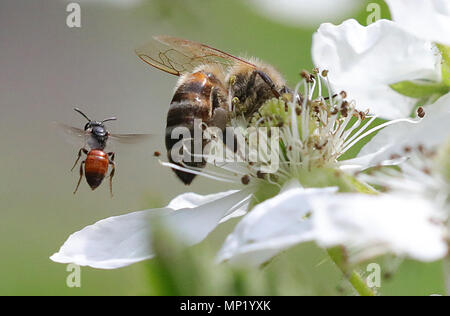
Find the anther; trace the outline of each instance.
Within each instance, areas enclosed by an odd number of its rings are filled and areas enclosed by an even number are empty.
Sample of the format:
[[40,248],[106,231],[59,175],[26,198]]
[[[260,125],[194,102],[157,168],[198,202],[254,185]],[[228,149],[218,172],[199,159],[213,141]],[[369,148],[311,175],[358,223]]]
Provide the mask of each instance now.
[[265,176],[266,174],[260,171],[257,171],[257,177],[260,179],[265,179]]
[[366,117],[366,113],[361,111],[360,110],[359,115],[360,119],[363,121],[364,121]]
[[154,157],[160,157],[161,153],[159,151],[155,151],[154,153]]
[[417,147],[418,151],[423,154],[425,151],[425,147],[421,144],[420,143]]
[[250,183],[250,179],[249,175],[244,175],[241,179],[242,184],[247,185]]
[[423,108],[424,107],[419,107],[417,110],[417,114],[419,118],[423,118],[425,116],[425,112]]
[[312,76],[307,70],[302,70],[300,74],[302,78],[304,78],[307,82],[311,83],[312,81],[313,83]]

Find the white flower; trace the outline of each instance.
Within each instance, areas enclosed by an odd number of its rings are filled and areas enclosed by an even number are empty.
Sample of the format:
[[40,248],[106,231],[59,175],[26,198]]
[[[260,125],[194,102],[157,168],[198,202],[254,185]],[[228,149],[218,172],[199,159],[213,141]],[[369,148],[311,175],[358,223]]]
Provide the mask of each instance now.
[[282,251],[303,242],[314,241],[320,246],[327,248],[339,245],[345,246],[352,261],[364,260],[380,254],[391,253],[425,261],[438,260],[447,254],[444,225],[432,220],[439,217],[435,210],[434,204],[418,197],[391,195],[375,196],[349,193],[333,194],[333,189],[304,189],[300,187],[294,187],[257,206],[239,222],[233,233],[229,235],[218,255],[218,261],[227,261],[233,264],[251,266],[257,266],[264,263]]
[[164,221],[180,240],[188,245],[192,245],[201,241],[220,223],[232,217],[242,215],[248,208],[249,192],[244,191],[231,191],[203,196],[191,193],[183,194],[172,200],[168,206],[164,208],[141,211],[102,220],[71,235],[58,252],[51,257],[53,261],[61,263],[75,263],[82,266],[89,266],[102,269],[112,269],[126,266],[153,257],[151,223],[155,220]]
[[346,161],[348,168],[353,168],[359,165],[364,167],[369,166],[394,164],[395,160],[400,161],[410,149],[420,147],[433,148],[444,142],[450,136],[450,92],[442,97],[433,104],[425,108],[425,116],[418,125],[417,122],[411,121],[400,122],[387,127],[382,130],[372,138],[370,142],[363,147],[357,158]]
[[282,251],[287,249],[292,246],[304,242],[314,240],[314,234],[311,220],[308,217],[311,207],[308,199],[314,196],[320,199],[326,197],[332,192],[336,192],[338,188],[310,189],[305,189],[297,182],[290,183],[282,192],[273,198],[259,204],[247,215],[238,223],[233,233],[228,236],[222,248],[219,252],[217,258],[218,261],[228,261],[234,264],[253,266],[257,266],[267,261]]
[[[250,164],[245,158],[243,162],[229,161],[217,163],[208,156],[203,157],[209,162],[209,168],[201,169],[161,162],[166,166],[217,180],[247,185],[243,190],[204,196],[188,193],[176,198],[165,208],[142,211],[103,220],[74,233],[51,259],[63,263],[71,262],[98,268],[113,269],[154,257],[151,228],[153,222],[163,222],[172,233],[188,246],[201,241],[222,222],[232,217],[241,216],[246,212],[251,198],[256,199],[255,193],[268,187],[277,188],[284,187],[286,191],[260,204],[239,227],[253,226],[230,236],[220,257],[232,260],[234,255],[251,251],[256,256],[248,262],[258,263],[298,242],[310,240],[308,221],[285,221],[283,214],[288,218],[305,215],[308,210],[307,197],[325,194],[337,189],[302,189],[297,185],[294,191],[285,188],[292,180],[315,181],[314,185],[325,186],[327,180],[346,182],[345,177],[335,174],[339,168],[351,166],[359,170],[372,166],[370,159],[365,166],[359,160],[354,164],[349,161],[338,161],[340,157],[366,135],[391,124],[405,121],[415,123],[421,120],[405,119],[389,122],[374,128],[368,127],[377,116],[370,117],[355,109],[355,103],[345,101],[345,92],[327,99],[322,96],[327,86],[327,78],[318,73],[304,74],[306,79],[300,84],[289,102],[276,99],[270,100],[249,120],[245,120],[237,113],[232,123],[236,128],[249,123],[252,127],[279,126],[279,139],[274,144],[268,136],[260,138],[257,145],[276,151],[279,165],[273,174],[260,172],[268,161],[260,160]],[[258,240],[258,233],[268,234],[278,240],[274,243]],[[248,247],[247,243],[252,240],[247,233],[255,237],[258,243]],[[234,153],[219,141],[216,146],[225,147],[226,151]],[[285,199],[297,201],[283,206]],[[302,98],[296,92],[304,87]],[[263,248],[271,245],[272,249],[268,252]],[[317,170],[316,174],[311,178],[311,170]],[[252,224],[261,223],[261,230]],[[258,214],[264,214],[259,223]],[[280,141],[284,150],[279,150]],[[247,139],[245,145],[251,146]],[[244,154],[238,149],[237,154]],[[285,224],[285,229],[279,229]]]
[[[327,247],[338,245],[344,245],[356,253],[354,260],[366,259],[373,256],[386,253],[394,253],[401,256],[406,256],[423,261],[434,261],[445,257],[449,254],[450,227],[448,223],[450,212],[450,191],[448,155],[450,142],[446,144],[442,139],[440,149],[445,154],[441,157],[436,156],[436,145],[427,150],[426,144],[407,148],[409,159],[399,165],[400,170],[389,168],[381,169],[370,174],[361,174],[359,179],[379,186],[388,192],[377,196],[346,194],[339,194],[326,199],[312,201],[314,230],[317,234],[317,242],[321,245]],[[446,133],[447,143],[450,138],[450,133]],[[445,160],[440,162],[438,158]]]
[[447,45],[450,45],[450,1],[446,0],[385,0],[389,6],[393,20],[401,27],[407,31],[423,39]]
[[432,166],[429,160],[430,154],[421,149],[421,160],[414,156],[412,151],[410,160],[401,165],[403,172],[388,169],[371,176],[363,175],[361,179],[390,189],[388,194],[370,195],[350,193],[335,193],[334,188],[318,189],[303,189],[299,185],[290,187],[275,197],[260,204],[240,221],[233,233],[229,235],[218,255],[218,261],[228,261],[233,264],[257,266],[267,261],[282,251],[302,242],[314,241],[321,247],[345,246],[350,262],[357,262],[387,253],[428,262],[444,258],[448,253],[448,243],[450,232],[445,224],[450,212],[450,185]]
[[442,258],[447,254],[448,249],[445,237],[445,228],[443,224],[435,219],[439,218],[434,203],[422,198],[408,195],[390,194],[376,196],[357,194],[338,194],[322,199],[311,199],[310,203],[313,210],[313,229],[317,243],[326,248],[339,245],[345,246],[352,261],[365,260],[375,256],[390,253],[423,261],[434,261]]
[[391,89],[389,85],[403,81],[419,79],[424,80],[441,81],[441,57],[431,42],[424,41],[407,32],[394,22],[386,20],[380,20],[366,27],[362,26],[355,20],[348,20],[337,26],[327,23],[321,25],[318,31],[314,34],[312,52],[314,62],[317,67],[330,70],[330,82],[335,91],[345,90],[351,99],[356,100],[360,110],[370,109],[371,113],[375,113],[387,119],[391,119],[409,116],[416,100],[402,95]]
[[[450,136],[450,94],[443,97],[430,107],[421,122],[401,122],[387,127],[372,139],[364,148],[360,158],[345,162],[349,165],[381,165],[391,163],[398,159],[395,155],[402,156],[401,172],[390,169],[371,177],[361,173],[360,180],[390,189],[389,194],[369,195],[346,193],[333,194],[330,189],[314,191],[297,187],[292,187],[275,197],[260,204],[240,221],[233,233],[229,235],[217,258],[221,261],[227,260],[233,264],[260,265],[280,252],[296,244],[307,241],[315,241],[321,246],[326,248],[338,245],[346,246],[354,261],[361,260],[384,253],[391,253],[424,261],[432,261],[444,257],[448,250],[446,238],[449,234],[444,225],[450,211],[450,184],[434,169],[430,153],[426,148],[436,148],[446,141]],[[311,217],[304,216],[311,211]]]
[[314,25],[323,21],[338,20],[358,10],[362,7],[363,3],[358,0],[317,0],[313,1],[307,0],[279,0],[275,3],[271,0],[251,0],[250,3],[252,3],[254,8],[269,18],[281,23],[296,26],[305,26]]

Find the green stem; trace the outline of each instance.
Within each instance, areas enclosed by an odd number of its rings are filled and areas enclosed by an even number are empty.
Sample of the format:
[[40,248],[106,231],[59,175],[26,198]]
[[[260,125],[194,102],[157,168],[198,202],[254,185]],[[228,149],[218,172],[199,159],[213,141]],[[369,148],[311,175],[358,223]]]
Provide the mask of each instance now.
[[337,247],[328,249],[328,253],[330,257],[350,283],[358,294],[361,296],[375,296],[375,292],[368,286],[363,278],[355,271],[352,271],[350,274],[347,270],[345,251],[339,247]]
[[445,285],[446,295],[449,296],[450,296],[450,258],[448,255],[447,257],[443,259],[443,270]]
[[348,279],[349,281],[360,296],[375,296],[374,292],[371,288],[367,286],[366,282],[362,278],[356,271],[353,271]]

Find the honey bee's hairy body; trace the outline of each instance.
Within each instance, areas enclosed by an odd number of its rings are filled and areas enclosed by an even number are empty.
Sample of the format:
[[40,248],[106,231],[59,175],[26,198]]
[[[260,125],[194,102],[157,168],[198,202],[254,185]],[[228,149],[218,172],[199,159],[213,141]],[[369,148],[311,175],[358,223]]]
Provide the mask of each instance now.
[[[185,127],[194,135],[194,123],[196,119],[210,126],[218,127],[225,131],[232,109],[231,100],[239,100],[240,109],[244,109],[243,115],[248,118],[259,109],[264,102],[276,96],[276,92],[282,91],[286,88],[284,79],[272,66],[264,64],[256,59],[249,60],[256,68],[249,65],[239,64],[227,69],[215,64],[207,64],[199,66],[191,72],[182,75],[179,79],[168,112],[166,130],[166,145],[169,161],[173,162],[171,155],[172,147],[182,138],[172,139],[172,131],[178,127]],[[186,184],[190,184],[196,175],[173,169],[178,177]],[[183,163],[190,167],[202,168],[206,165],[206,161],[196,162],[189,162]],[[190,147],[193,148],[193,140]],[[207,145],[203,142],[203,146]]]
[[[233,99],[238,100],[242,109],[244,109],[244,115],[248,118],[264,104],[268,100],[275,97],[273,89],[279,92],[286,89],[286,83],[279,72],[272,66],[264,63],[255,58],[251,58],[249,61],[256,66],[256,69],[243,64],[238,64],[229,70],[225,81],[230,85],[229,93],[232,100]],[[273,87],[269,86],[268,82],[263,79],[263,76],[273,84]]]

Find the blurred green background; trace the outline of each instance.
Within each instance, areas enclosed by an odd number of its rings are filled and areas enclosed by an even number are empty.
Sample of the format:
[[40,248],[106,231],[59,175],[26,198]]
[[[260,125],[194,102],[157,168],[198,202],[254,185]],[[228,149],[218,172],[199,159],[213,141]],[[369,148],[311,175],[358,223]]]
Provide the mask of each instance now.
[[[334,265],[326,259],[326,254],[312,244],[302,245],[278,257],[262,270],[242,271],[212,264],[213,257],[235,222],[220,227],[205,242],[186,251],[164,242],[158,245],[158,249],[174,249],[162,252],[159,259],[112,271],[82,268],[82,288],[68,288],[66,284],[67,266],[51,262],[48,257],[58,249],[70,234],[103,218],[143,209],[165,205],[172,198],[186,190],[169,169],[163,168],[151,157],[154,150],[164,150],[162,133],[176,78],[148,67],[135,56],[133,50],[157,34],[167,34],[203,42],[236,55],[257,56],[278,68],[293,86],[299,79],[299,70],[312,68],[310,52],[312,35],[323,20],[318,19],[310,25],[289,26],[261,15],[254,2],[234,0],[149,0],[127,5],[127,1],[80,1],[82,12],[82,27],[70,29],[65,25],[67,0],[1,0],[0,5],[0,138],[1,144],[0,219],[0,295],[116,295],[181,294],[187,295],[230,294],[346,295],[353,293]],[[78,172],[70,173],[78,147],[65,141],[52,126],[53,120],[82,127],[84,120],[71,109],[77,105],[95,120],[115,114],[119,121],[108,124],[113,132],[139,132],[160,134],[144,145],[116,148],[117,173],[115,179],[115,197],[111,200],[106,184],[92,193],[84,181],[77,195],[72,195]],[[395,273],[382,281],[381,293],[395,295],[429,295],[443,292],[440,263],[426,264],[403,262]],[[337,23],[352,17],[366,25],[368,3],[380,3],[382,17],[389,18],[388,9],[382,1],[361,1],[357,9],[331,21]],[[230,188],[206,179],[197,179],[189,190],[204,194]],[[392,262],[381,259],[385,273]]]

